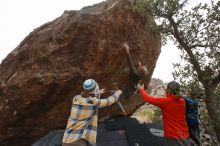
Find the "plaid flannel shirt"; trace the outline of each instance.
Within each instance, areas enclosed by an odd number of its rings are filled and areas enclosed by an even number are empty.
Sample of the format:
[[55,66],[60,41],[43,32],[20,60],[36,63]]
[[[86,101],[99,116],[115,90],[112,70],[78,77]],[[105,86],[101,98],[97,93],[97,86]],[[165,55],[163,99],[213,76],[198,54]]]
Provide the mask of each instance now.
[[63,143],[71,144],[72,143],[82,138],[86,140],[93,145],[96,145],[97,125],[98,117],[98,109],[104,107],[108,106],[112,104],[118,100],[119,98],[114,95],[109,97],[105,99],[99,99],[95,97],[92,97],[84,98],[80,95],[78,95],[74,97],[70,116],[68,120],[67,126],[64,133],[63,139]]

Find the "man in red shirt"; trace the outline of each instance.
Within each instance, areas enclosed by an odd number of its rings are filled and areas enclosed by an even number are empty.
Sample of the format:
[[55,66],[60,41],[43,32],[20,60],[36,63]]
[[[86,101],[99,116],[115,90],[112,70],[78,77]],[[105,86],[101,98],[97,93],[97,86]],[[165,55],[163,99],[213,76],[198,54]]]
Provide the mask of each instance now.
[[186,121],[186,112],[185,103],[184,99],[181,98],[177,95],[179,95],[180,87],[179,83],[178,83],[174,81],[168,83],[166,90],[166,97],[156,98],[152,97],[146,93],[144,89],[144,85],[138,85],[138,90],[140,95],[144,100],[145,101],[161,108],[163,117],[164,135],[165,138],[164,143],[165,146],[179,146],[177,145],[186,146],[193,146],[194,144],[189,139],[188,141],[189,136],[188,129]]

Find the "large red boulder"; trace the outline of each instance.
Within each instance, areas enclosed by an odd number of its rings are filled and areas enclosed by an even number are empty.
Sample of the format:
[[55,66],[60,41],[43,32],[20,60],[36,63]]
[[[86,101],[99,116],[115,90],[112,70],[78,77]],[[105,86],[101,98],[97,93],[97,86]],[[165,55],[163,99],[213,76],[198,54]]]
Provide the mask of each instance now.
[[[71,107],[72,97],[82,91],[82,84],[85,79],[90,78],[97,80],[101,87],[107,90],[124,87],[128,80],[129,70],[125,54],[121,46],[123,42],[128,42],[133,60],[137,63],[140,59],[147,66],[150,73],[146,80],[146,86],[149,82],[160,52],[160,35],[149,29],[156,25],[153,18],[141,16],[134,8],[135,2],[127,0],[109,0],[93,6],[84,8],[78,11],[65,11],[62,16],[37,28],[32,32],[4,59],[0,65],[0,144],[5,145],[29,145],[35,140],[48,132],[56,128],[65,128]],[[128,114],[132,114],[143,102],[139,97],[131,97],[121,101],[125,108]],[[115,105],[99,112],[99,117],[101,118],[122,114],[118,107]]]

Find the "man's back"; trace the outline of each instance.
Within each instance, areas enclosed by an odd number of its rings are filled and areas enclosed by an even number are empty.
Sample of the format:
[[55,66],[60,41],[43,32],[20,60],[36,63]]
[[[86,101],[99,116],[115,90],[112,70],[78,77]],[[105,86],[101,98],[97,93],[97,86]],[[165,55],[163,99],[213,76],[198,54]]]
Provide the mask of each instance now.
[[185,111],[185,102],[184,100],[179,98],[176,96],[170,96],[170,95],[167,97],[165,97],[169,100],[165,105],[161,107],[163,116],[164,130],[164,135],[167,139],[168,138],[185,139],[189,137],[187,124],[185,118],[186,120]]
[[151,97],[150,95],[146,94],[147,93],[143,90],[140,90],[140,93],[144,100],[149,103],[157,106],[161,108],[163,116],[164,132],[164,137],[168,138],[177,139],[185,139],[189,138],[188,127],[187,127],[185,111],[185,101],[177,96],[173,95],[168,95],[164,98],[165,97],[157,98]]

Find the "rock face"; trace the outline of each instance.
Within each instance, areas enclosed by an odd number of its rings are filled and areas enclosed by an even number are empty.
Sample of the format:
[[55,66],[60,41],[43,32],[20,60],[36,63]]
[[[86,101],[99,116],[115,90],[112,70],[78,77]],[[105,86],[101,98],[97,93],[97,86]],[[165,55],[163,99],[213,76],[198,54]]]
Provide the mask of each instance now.
[[[145,104],[140,107],[136,110],[132,116],[133,117],[137,119],[140,123],[156,123],[161,121],[162,120],[162,116],[160,108],[151,104],[145,102]],[[165,84],[161,79],[154,78],[151,78],[150,82],[148,86],[148,91],[150,94],[152,96],[156,98],[157,97],[164,97],[165,93],[165,90],[162,88],[167,86],[166,82]]]
[[[65,128],[71,107],[72,97],[81,92],[83,81],[88,78],[94,78],[99,83],[101,87],[107,90],[118,88],[123,88],[127,82],[129,71],[124,51],[120,45],[124,42],[128,42],[132,58],[136,63],[139,60],[146,64],[150,73],[146,80],[146,84],[148,84],[160,52],[160,34],[150,31],[150,27],[156,24],[152,18],[141,17],[134,9],[135,2],[126,0],[120,0],[118,1],[108,1],[89,7],[84,8],[79,11],[65,11],[63,15],[53,21],[45,24],[31,32],[0,64],[0,81],[1,85],[0,92],[0,144],[9,146],[12,145],[28,145],[38,138],[44,135],[49,131],[58,128]],[[143,102],[140,98],[131,97],[121,101],[130,116]],[[115,105],[110,108],[105,109],[99,112],[99,117],[102,118],[111,116],[121,113],[118,107]]]
[[148,87],[150,91],[150,94],[155,97],[163,97],[165,94],[165,90],[167,86],[167,83],[165,83],[160,79],[152,78],[149,84],[149,87]]

